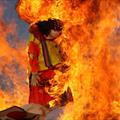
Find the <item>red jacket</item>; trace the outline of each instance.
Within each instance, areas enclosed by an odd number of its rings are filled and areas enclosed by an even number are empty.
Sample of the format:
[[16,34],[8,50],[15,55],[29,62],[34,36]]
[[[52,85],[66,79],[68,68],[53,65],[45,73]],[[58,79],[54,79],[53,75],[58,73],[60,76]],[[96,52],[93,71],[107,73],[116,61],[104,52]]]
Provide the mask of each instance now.
[[[43,82],[47,81],[52,78],[53,78],[55,74],[54,72],[55,71],[50,69],[46,70],[42,71],[42,72],[40,71],[39,62],[38,58],[42,51],[40,51],[40,49],[39,44],[35,43],[34,41],[30,41],[28,51],[29,56],[29,60],[30,68],[32,73],[35,72],[41,72],[40,79]],[[49,103],[49,101],[53,99],[45,90],[43,86],[33,86],[31,83],[30,85],[30,90],[29,103],[33,103],[45,105]]]

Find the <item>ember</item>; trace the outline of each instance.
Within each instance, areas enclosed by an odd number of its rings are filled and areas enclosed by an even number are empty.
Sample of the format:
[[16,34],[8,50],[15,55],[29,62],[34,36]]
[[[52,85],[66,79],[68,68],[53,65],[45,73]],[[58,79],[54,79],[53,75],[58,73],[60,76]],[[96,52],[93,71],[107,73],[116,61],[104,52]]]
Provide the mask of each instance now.
[[58,81],[57,87],[53,87],[55,95],[62,91],[61,90],[65,91],[69,85],[70,90],[71,88],[73,99],[73,104],[70,103],[65,106],[64,113],[60,118],[62,120],[90,120],[94,119],[97,120],[120,119],[120,97],[119,93],[120,87],[120,52],[120,4],[119,0],[105,0],[107,1],[101,0],[102,1],[96,0],[48,0],[37,0],[33,1],[27,0],[20,0],[17,5],[17,11],[19,15],[22,19],[28,23],[34,23],[40,20],[45,20],[49,18],[56,18],[62,20],[64,24],[64,29],[62,34],[57,40],[56,38],[56,43],[60,46],[61,52],[63,58],[63,62],[69,66],[70,66],[69,70],[62,74],[57,73]]

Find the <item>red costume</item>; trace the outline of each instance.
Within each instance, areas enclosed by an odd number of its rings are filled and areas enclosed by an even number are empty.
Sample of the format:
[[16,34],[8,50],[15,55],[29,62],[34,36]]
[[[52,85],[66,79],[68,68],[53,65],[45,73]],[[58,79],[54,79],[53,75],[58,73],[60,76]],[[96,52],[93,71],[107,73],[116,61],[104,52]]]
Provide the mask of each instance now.
[[[49,101],[53,99],[45,90],[45,87],[50,85],[49,82],[50,79],[54,78],[55,73],[53,67],[55,67],[60,61],[59,57],[59,53],[57,53],[56,46],[53,45],[53,40],[57,38],[61,33],[63,26],[62,22],[60,20],[56,19],[48,19],[48,21],[39,21],[31,26],[30,27],[29,31],[33,34],[36,39],[35,39],[32,41],[30,41],[29,46],[28,52],[29,56],[30,72],[30,93],[29,102],[43,105],[47,105],[49,102]],[[35,84],[34,85],[34,80],[37,83]],[[44,66],[43,68],[42,64],[43,62]],[[49,42],[48,44],[47,46],[47,42]],[[41,50],[42,47],[42,52]],[[54,57],[57,56],[56,58]],[[44,59],[41,58],[43,57]],[[44,71],[43,69],[44,67]],[[33,80],[33,84],[32,82]],[[55,59],[52,59],[53,58]]]
[[[49,79],[53,78],[55,74],[53,70],[49,69],[42,71],[40,71],[39,62],[38,57],[39,59],[39,55],[41,54],[40,48],[38,43],[37,45],[34,41],[30,41],[28,50],[29,58],[29,62],[31,70],[31,73],[40,73],[40,83],[44,82],[43,83],[43,84],[49,80]],[[46,86],[42,85],[35,85],[35,86],[30,83],[30,90],[29,103],[34,103],[44,105],[48,104],[50,100],[54,99],[47,93],[46,92],[44,88]]]

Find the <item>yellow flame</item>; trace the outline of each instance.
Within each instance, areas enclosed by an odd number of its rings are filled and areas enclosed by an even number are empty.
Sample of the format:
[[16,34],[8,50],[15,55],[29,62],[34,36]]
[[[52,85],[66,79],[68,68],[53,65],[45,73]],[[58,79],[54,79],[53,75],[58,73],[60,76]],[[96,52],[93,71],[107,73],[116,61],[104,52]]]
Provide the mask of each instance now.
[[[25,0],[21,0],[21,4],[17,9],[19,14],[23,20],[30,23],[34,22],[38,20],[47,19],[50,17],[59,18],[64,22],[64,28],[63,33],[59,39],[55,40],[60,47],[62,52],[61,53],[66,63],[70,65],[70,69],[63,75],[64,77],[67,73],[68,78],[64,80],[64,84],[67,84],[70,88],[72,92],[73,96],[74,102],[65,106],[64,113],[60,118],[60,120],[93,120],[93,119],[97,120],[118,119],[120,115],[119,112],[120,107],[119,106],[120,94],[119,96],[120,82],[120,66],[120,49],[120,6],[119,8],[120,3],[119,0],[100,0],[102,1],[96,0],[61,0],[53,1],[55,0],[50,0],[49,4],[45,4],[46,0],[35,0],[43,4],[38,8],[37,8],[35,13],[39,13],[33,16],[32,9],[26,12],[25,10],[26,6],[30,6],[34,7],[30,1]],[[22,2],[26,2],[25,6],[22,6]],[[22,13],[21,7],[25,8],[24,9]]]

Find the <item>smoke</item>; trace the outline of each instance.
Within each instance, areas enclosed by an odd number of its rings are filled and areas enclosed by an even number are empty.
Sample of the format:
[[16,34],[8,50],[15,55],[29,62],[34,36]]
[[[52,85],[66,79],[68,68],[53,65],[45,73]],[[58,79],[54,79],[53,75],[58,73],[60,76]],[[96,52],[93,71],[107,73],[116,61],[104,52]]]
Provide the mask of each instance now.
[[0,96],[0,102],[1,100],[3,104],[1,105],[0,109],[4,109],[7,107],[14,105],[19,105],[17,106],[24,105],[28,100],[28,86],[26,82],[26,78],[27,72],[26,74],[27,68],[27,55],[25,49],[25,42],[19,38],[18,31],[18,26],[14,18],[11,18],[8,23],[4,18],[5,11],[7,7],[7,2],[0,2],[0,41],[0,90],[2,94],[2,96]]

